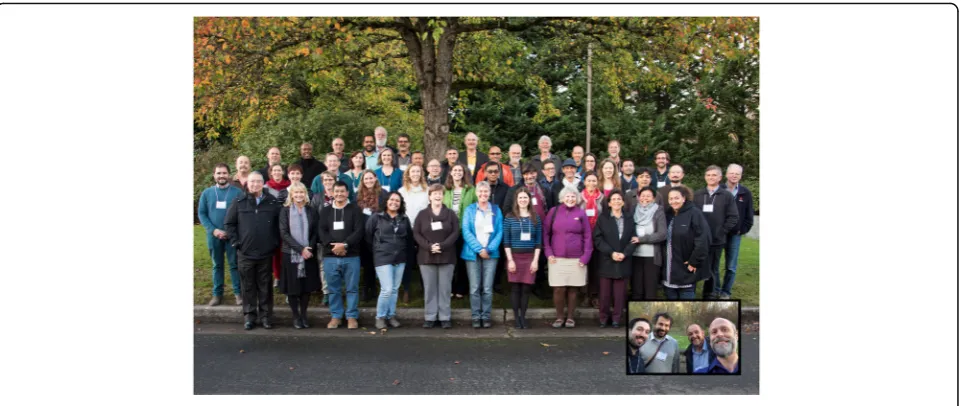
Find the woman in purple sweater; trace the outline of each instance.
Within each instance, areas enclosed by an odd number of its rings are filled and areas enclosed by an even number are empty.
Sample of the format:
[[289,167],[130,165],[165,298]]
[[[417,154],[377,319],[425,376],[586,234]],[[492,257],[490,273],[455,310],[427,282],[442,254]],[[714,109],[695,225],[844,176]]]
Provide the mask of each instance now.
[[[581,195],[575,188],[565,187],[559,194],[559,199],[562,203],[550,210],[545,219],[543,236],[545,254],[548,258],[548,281],[553,290],[553,295],[557,318],[551,326],[558,328],[565,326],[569,328],[575,327],[574,314],[578,288],[585,286],[587,281],[587,265],[590,260],[593,249],[591,227],[585,211],[579,207]],[[566,323],[564,319],[565,303],[567,308]]]

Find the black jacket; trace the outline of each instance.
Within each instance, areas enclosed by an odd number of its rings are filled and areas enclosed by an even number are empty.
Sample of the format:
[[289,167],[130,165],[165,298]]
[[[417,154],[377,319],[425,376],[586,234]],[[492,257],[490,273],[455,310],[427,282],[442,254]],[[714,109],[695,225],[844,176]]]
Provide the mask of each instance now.
[[[719,187],[713,196],[709,196],[707,189],[703,187],[693,194],[693,198],[695,205],[704,215],[710,227],[712,236],[711,246],[715,246],[724,245],[727,240],[727,235],[733,230],[735,230],[738,224],[738,209],[733,196],[728,192]],[[713,211],[707,213],[704,209],[706,204],[713,204]]]
[[[685,202],[676,216],[671,208],[666,209],[666,221],[669,227],[673,218],[673,227],[671,237],[671,271],[668,282],[677,285],[693,284],[699,281],[707,279],[710,275],[708,256],[711,239],[710,228],[704,216],[693,202]],[[686,262],[697,269],[694,273],[689,272]],[[667,264],[662,269],[667,279]]]
[[406,263],[409,255],[415,255],[414,251],[408,254],[408,239],[413,239],[413,234],[409,220],[406,214],[399,214],[392,219],[384,210],[371,216],[367,222],[365,238],[372,248],[374,265],[375,267],[387,265]]
[[[737,194],[734,198],[738,208],[738,213],[739,217],[738,226],[731,230],[730,234],[740,234],[742,235],[748,233],[753,226],[754,219],[753,198],[751,191],[743,185],[738,185]],[[722,183],[721,186],[724,190],[728,191],[726,183]]]
[[283,205],[274,197],[268,193],[262,192],[263,197],[259,205],[254,197],[248,193],[239,197],[230,206],[225,217],[225,230],[228,234],[231,245],[237,249],[239,254],[244,257],[257,260],[271,257],[281,242],[279,222],[279,215]]
[[[318,240],[322,245],[323,252],[325,257],[339,257],[333,254],[331,243],[347,243],[346,257],[359,257],[364,233],[364,217],[360,207],[350,202],[342,209],[335,209],[333,204],[322,208],[319,215]],[[334,220],[345,222],[342,230],[334,230]]]
[[[305,246],[298,243],[291,234],[289,217],[291,207],[283,207],[280,212],[279,216],[280,232],[282,240],[282,253],[288,253],[292,250],[300,252],[305,248]],[[318,241],[318,234],[317,230],[319,225],[319,217],[316,211],[305,205],[308,223],[309,243],[306,247],[312,247],[312,252],[315,258],[317,255],[316,248]]]
[[507,196],[508,192],[511,188],[506,183],[500,181],[495,185],[491,185],[491,191],[490,202],[502,208],[502,206]]
[[[693,363],[693,344],[690,344],[684,352],[685,357],[686,371],[690,374],[694,372]],[[716,359],[716,355],[711,349],[710,345],[707,346],[708,358],[708,364],[712,363]],[[707,339],[704,340],[707,341]]]
[[476,156],[475,167],[472,172],[468,166],[467,159],[467,151],[458,151],[458,157],[456,162],[463,164],[467,168],[470,174],[472,181],[476,176],[477,171],[482,170],[484,164],[486,164],[489,160],[488,155],[482,152],[478,149],[476,152]]
[[[609,211],[602,212],[598,218],[593,233],[593,241],[599,263],[597,269],[600,277],[614,279],[631,278],[633,253],[637,245],[630,242],[636,234],[633,212],[628,212],[622,209],[623,225],[623,232],[619,239],[616,220]],[[617,262],[610,257],[615,251],[625,255],[624,260]]]

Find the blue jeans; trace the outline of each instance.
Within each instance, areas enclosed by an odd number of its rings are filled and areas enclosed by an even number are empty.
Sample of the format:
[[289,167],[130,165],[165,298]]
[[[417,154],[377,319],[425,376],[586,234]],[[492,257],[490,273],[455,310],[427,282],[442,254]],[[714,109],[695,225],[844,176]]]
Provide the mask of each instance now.
[[360,257],[340,257],[331,255],[323,257],[324,270],[329,288],[329,310],[332,318],[344,319],[345,313],[341,291],[346,283],[346,291],[347,303],[346,318],[359,318],[358,302],[359,298],[358,292],[360,267]]
[[670,300],[695,300],[695,293],[696,285],[689,288],[670,288],[665,286],[663,287],[665,292],[666,298]]
[[734,234],[732,235],[728,235],[728,239],[724,249],[724,253],[726,265],[726,270],[723,279],[722,293],[730,296],[736,275],[736,270],[739,253],[739,249],[742,235],[738,234]]
[[493,288],[496,265],[498,260],[495,258],[485,259],[478,257],[476,261],[465,261],[469,280],[469,289],[471,309],[471,316],[472,320],[490,320],[493,295]]
[[376,313],[376,317],[390,319],[394,317],[396,313],[396,306],[398,298],[398,290],[402,280],[406,263],[398,263],[400,264],[385,265],[374,267],[381,286],[380,293],[377,303]]
[[238,270],[238,266],[236,253],[236,249],[230,245],[229,240],[221,240],[209,234],[207,236],[207,243],[213,264],[213,296],[223,296],[224,292],[224,259],[225,253],[228,262],[232,285],[233,293],[238,296],[242,296],[241,282]]

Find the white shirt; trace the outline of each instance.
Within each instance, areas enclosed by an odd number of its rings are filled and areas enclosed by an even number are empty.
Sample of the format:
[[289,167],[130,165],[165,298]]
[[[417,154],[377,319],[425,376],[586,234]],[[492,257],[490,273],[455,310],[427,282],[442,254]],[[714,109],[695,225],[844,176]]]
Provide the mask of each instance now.
[[407,215],[412,227],[415,220],[420,211],[428,207],[429,205],[429,197],[426,189],[422,186],[415,186],[417,187],[412,187],[410,191],[403,187],[400,188],[398,192],[403,196],[406,207],[406,215]]

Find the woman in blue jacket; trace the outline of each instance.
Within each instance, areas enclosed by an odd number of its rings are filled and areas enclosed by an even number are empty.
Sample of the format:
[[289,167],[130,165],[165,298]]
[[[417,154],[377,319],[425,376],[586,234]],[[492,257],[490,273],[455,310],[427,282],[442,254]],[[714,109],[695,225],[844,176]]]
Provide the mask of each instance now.
[[400,169],[393,166],[394,158],[393,152],[389,149],[385,149],[380,153],[379,162],[381,162],[381,167],[375,170],[375,173],[384,191],[389,192],[393,192],[397,191],[402,187],[403,179],[403,171]]
[[472,204],[465,209],[461,219],[464,244],[460,257],[466,261],[470,288],[470,300],[472,312],[472,328],[490,328],[494,278],[503,232],[503,216],[499,208],[490,202],[491,188],[487,182],[480,182],[475,188],[477,203]]

